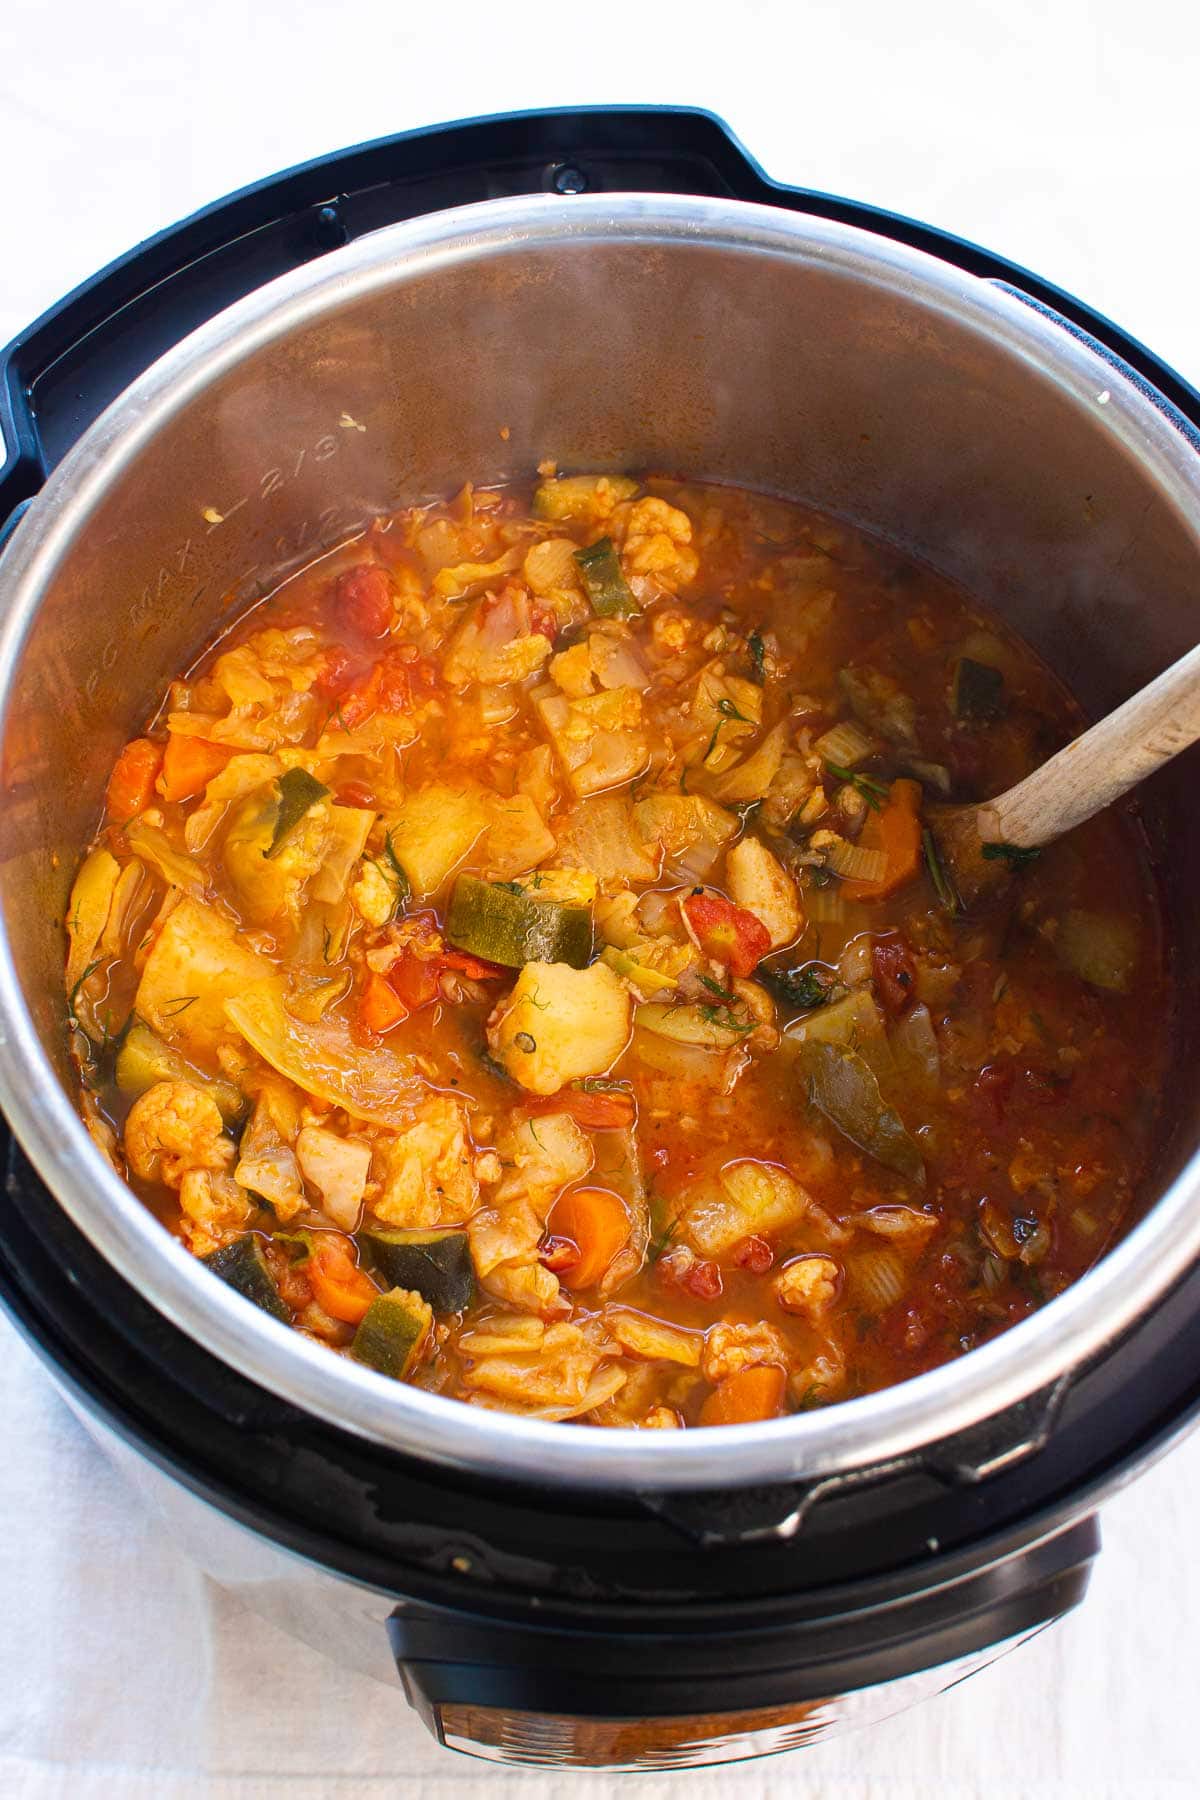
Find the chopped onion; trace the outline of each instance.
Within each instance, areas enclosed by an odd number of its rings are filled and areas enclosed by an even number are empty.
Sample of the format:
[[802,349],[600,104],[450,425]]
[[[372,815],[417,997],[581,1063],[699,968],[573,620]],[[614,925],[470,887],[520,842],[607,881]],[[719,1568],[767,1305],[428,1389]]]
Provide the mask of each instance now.
[[880,1313],[886,1311],[901,1298],[907,1285],[907,1273],[901,1260],[892,1249],[882,1248],[864,1251],[855,1257],[849,1268],[849,1283],[854,1297],[870,1311]]
[[852,769],[875,754],[879,748],[878,740],[855,720],[845,720],[836,724],[817,738],[813,746],[814,751],[823,761],[845,769]]
[[826,864],[839,878],[878,883],[886,877],[889,859],[884,851],[850,843],[844,839],[838,839],[827,851]]

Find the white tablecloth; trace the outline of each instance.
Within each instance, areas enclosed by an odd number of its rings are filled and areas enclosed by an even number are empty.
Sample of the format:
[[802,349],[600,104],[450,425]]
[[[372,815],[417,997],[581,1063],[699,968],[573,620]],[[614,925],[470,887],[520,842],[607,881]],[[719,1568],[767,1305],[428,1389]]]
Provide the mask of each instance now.
[[[7,0],[0,12],[0,343],[113,255],[223,192],[313,154],[424,122],[515,107],[634,100],[704,104],[724,114],[772,175],[891,206],[978,239],[1082,294],[1198,380],[1195,85],[1200,37],[1197,9],[1154,0],[959,0],[692,4],[518,9],[463,0],[453,9],[216,0],[189,9],[129,0]],[[616,1792],[617,1780],[497,1772],[435,1750],[395,1691],[345,1673],[251,1617],[195,1572],[138,1509],[47,1386],[24,1346],[0,1325],[0,1793],[15,1800],[249,1800],[253,1797],[495,1795],[508,1789],[533,1799]],[[1195,1553],[1200,1443],[1189,1443],[1105,1512],[1106,1549],[1086,1608],[1002,1665],[903,1719],[772,1763],[685,1777],[619,1780],[625,1795],[839,1796],[839,1800],[1129,1799],[1200,1791],[1193,1726],[1200,1652],[1200,1562]]]

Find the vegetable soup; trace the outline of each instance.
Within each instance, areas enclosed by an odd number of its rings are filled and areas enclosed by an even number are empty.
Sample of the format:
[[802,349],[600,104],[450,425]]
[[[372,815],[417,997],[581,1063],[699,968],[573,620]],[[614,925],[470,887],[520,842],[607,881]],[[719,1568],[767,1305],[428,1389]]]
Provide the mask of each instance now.
[[1089,1267],[1129,1220],[1154,1129],[1168,1034],[1159,924],[1145,849],[1131,810],[1118,807],[1039,856],[993,846],[1012,874],[977,910],[963,908],[937,850],[936,807],[1006,789],[1080,729],[1074,705],[1034,654],[945,581],[839,522],[751,493],[657,478],[559,476],[547,465],[536,488],[466,488],[449,503],[402,509],[279,587],[178,680],[110,773],[105,817],[70,895],[66,981],[83,1116],[102,1152],[189,1250],[254,1304],[335,1352],[431,1391],[525,1416],[667,1430],[770,1418],[875,1390],[961,1355],[1050,1300]]

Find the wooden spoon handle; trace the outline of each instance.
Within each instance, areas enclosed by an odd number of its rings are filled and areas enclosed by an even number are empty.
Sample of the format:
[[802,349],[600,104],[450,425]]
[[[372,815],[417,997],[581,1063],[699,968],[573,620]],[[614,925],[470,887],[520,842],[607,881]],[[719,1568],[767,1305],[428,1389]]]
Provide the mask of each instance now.
[[980,840],[1033,848],[1054,840],[1074,826],[1097,813],[1200,737],[1200,646],[1196,647],[1116,710],[1054,756],[1014,788],[978,807],[977,818]]

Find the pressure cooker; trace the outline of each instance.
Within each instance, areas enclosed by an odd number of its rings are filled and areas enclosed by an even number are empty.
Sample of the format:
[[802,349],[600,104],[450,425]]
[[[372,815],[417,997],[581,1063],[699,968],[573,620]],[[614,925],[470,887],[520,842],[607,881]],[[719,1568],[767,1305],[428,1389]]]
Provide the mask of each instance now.
[[170,674],[282,578],[396,504],[444,494],[463,477],[514,479],[550,455],[565,469],[661,468],[792,496],[861,524],[960,583],[1027,637],[1094,715],[1108,709],[1193,644],[1200,579],[1200,396],[1134,340],[1075,300],[987,251],[879,209],[770,182],[717,119],[701,111],[627,108],[511,115],[401,135],[305,165],[230,197],[143,245],[70,295],[3,352],[0,415],[9,457],[0,476],[0,1100],[8,1125],[0,1235],[0,1299],[66,1398],[184,1548],[250,1605],[339,1661],[395,1682],[445,1745],[493,1760],[649,1770],[795,1747],[938,1691],[1049,1624],[1082,1599],[1099,1545],[1097,1506],[1190,1426],[1200,1399],[1200,1164],[1197,1160],[1200,836],[1194,752],[1157,774],[1142,799],[1172,942],[1176,1077],[1140,1221],[1079,1284],[985,1347],[895,1388],[773,1423],[664,1434],[545,1424],[447,1401],[334,1356],[252,1308],[184,1253],[105,1163],[75,1112],[62,993],[64,901],[117,748],[141,728]]

